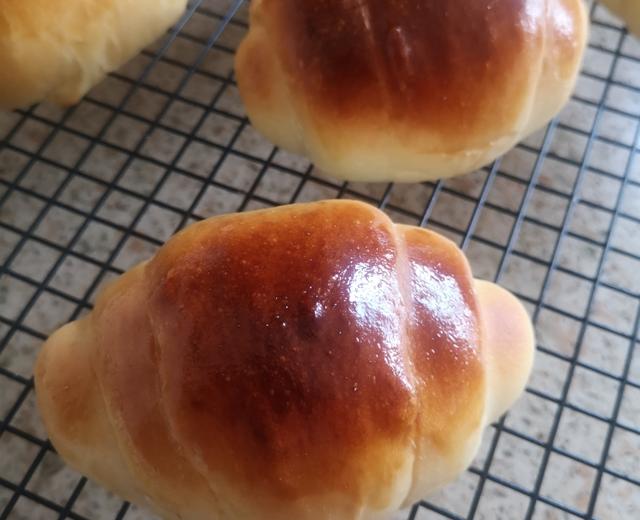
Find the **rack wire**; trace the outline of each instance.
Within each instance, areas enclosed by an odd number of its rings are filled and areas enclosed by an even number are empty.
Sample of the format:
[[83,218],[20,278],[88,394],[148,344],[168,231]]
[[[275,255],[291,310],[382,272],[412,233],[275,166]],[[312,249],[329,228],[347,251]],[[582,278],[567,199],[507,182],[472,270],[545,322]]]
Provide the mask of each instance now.
[[184,17],[166,37],[98,86],[77,106],[64,111],[44,105],[0,116],[0,487],[0,518],[118,519],[151,518],[65,467],[48,441],[34,406],[32,364],[41,341],[57,326],[87,313],[100,286],[152,253],[174,232],[194,221],[215,214],[325,198],[356,198],[379,206],[397,221],[427,226],[450,237],[464,248],[478,276],[498,281],[521,297],[535,319],[538,338],[536,367],[524,397],[511,412],[489,428],[475,463],[457,482],[398,517],[465,519],[640,518],[640,357],[638,351],[640,319],[640,45],[603,8],[591,4],[592,32],[584,67],[573,100],[556,120],[487,168],[458,179],[410,186],[341,183],[318,171],[305,160],[272,147],[251,128],[242,109],[232,71],[233,54],[247,27],[247,4],[242,0],[192,0]]

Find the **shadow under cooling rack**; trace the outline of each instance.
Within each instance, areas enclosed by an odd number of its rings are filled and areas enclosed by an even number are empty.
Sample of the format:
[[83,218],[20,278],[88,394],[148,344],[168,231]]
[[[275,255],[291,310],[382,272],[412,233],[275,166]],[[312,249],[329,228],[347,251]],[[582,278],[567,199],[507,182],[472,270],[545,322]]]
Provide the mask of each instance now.
[[498,519],[585,518],[618,519],[640,516],[640,357],[638,351],[640,311],[640,45],[597,5],[591,6],[591,42],[574,97],[556,120],[489,167],[467,176],[441,182],[412,185],[341,183],[314,169],[306,160],[274,148],[252,129],[244,114],[232,72],[234,51],[247,29],[247,4],[237,0],[191,1],[188,12],[168,36],[97,86],[78,106],[64,111],[46,105],[0,116],[0,484],[0,518],[118,519],[151,518],[65,467],[49,443],[35,409],[31,366],[41,342],[52,329],[87,312],[101,285],[150,255],[171,235],[189,223],[216,214],[326,198],[354,198],[378,205],[396,221],[431,227],[463,246],[477,276],[498,281],[523,299],[537,324],[538,352],[533,375],[524,397],[511,412],[486,432],[480,453],[472,466],[457,482],[397,518]]

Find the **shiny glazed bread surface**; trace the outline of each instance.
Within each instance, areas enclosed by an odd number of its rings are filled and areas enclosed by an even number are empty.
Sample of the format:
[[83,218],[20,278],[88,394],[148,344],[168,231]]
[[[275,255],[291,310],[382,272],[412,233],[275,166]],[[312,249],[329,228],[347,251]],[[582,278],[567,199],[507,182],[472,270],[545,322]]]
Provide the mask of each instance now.
[[362,203],[331,201],[215,218],[193,225],[169,241],[150,262],[141,264],[108,287],[89,316],[62,328],[47,341],[37,364],[36,385],[39,405],[54,446],[72,466],[135,502],[146,504],[167,518],[195,520],[210,518],[382,518],[452,480],[469,464],[477,448],[483,426],[503,413],[523,388],[530,369],[533,341],[529,320],[517,299],[491,283],[474,281],[464,255],[450,241],[423,229],[393,224],[383,213]]

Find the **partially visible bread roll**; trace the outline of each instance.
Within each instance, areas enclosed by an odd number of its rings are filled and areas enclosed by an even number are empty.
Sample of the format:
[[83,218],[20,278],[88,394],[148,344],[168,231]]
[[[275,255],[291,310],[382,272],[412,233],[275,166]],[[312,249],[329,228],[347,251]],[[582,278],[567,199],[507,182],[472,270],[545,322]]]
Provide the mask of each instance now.
[[543,126],[563,107],[574,87],[586,42],[587,19],[582,0],[342,0],[256,0],[252,1],[250,32],[236,53],[236,76],[248,115],[256,128],[280,147],[309,156],[319,168],[339,178],[357,181],[423,181],[469,172],[492,161],[524,137]]
[[186,7],[186,0],[0,0],[0,110],[20,108],[45,100],[65,106],[78,102],[86,92],[108,73],[115,70],[164,33],[179,17]]
[[130,500],[148,506],[169,520],[364,520],[384,518],[453,480],[475,457],[483,428],[506,410],[521,393],[531,369],[534,344],[531,323],[521,304],[510,293],[491,283],[474,280],[464,254],[449,240],[425,229],[393,224],[382,212],[361,203],[331,201],[215,218],[193,225],[170,240],[153,258],[120,277],[100,296],[92,313],[52,334],[39,356],[35,376],[38,404],[51,439],[61,456],[73,467]]
[[640,0],[602,0],[602,3],[610,9],[615,14],[625,21],[630,31],[640,36]]

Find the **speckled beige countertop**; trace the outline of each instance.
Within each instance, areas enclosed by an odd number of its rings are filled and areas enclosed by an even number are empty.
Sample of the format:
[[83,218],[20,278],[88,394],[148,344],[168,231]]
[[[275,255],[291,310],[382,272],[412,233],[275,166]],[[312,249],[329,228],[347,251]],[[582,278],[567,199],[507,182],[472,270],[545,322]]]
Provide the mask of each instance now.
[[524,518],[533,499],[535,520],[579,518],[568,511],[586,515],[597,486],[594,516],[603,520],[640,519],[640,353],[636,355],[640,306],[640,160],[638,156],[638,129],[640,118],[640,43],[629,35],[622,38],[618,22],[597,8],[590,46],[575,96],[552,126],[532,136],[490,168],[439,184],[393,185],[343,184],[312,168],[305,159],[276,150],[248,125],[232,76],[233,51],[246,31],[247,9],[243,4],[210,50],[206,41],[224,25],[223,18],[235,4],[232,0],[206,0],[193,14],[177,38],[162,40],[95,88],[84,102],[68,112],[44,105],[25,113],[0,114],[0,287],[0,518],[33,520],[71,517],[95,520],[152,518],[139,508],[128,506],[93,482],[84,482],[49,449],[29,385],[34,358],[45,334],[84,312],[104,283],[149,255],[180,227],[202,217],[283,203],[338,197],[356,198],[380,205],[397,221],[429,226],[464,246],[477,276],[496,280],[519,295],[535,318],[539,350],[528,390],[498,429],[490,427],[472,469],[415,511],[415,518],[474,518],[487,520]]

